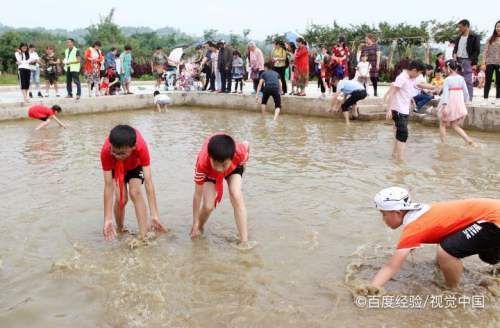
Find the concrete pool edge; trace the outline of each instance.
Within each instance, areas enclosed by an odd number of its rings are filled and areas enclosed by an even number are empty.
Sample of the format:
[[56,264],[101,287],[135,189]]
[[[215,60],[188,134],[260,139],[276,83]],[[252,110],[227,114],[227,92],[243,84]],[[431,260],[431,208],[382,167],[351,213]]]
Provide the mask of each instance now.
[[[135,94],[123,96],[109,96],[93,98],[83,98],[77,101],[75,99],[55,98],[45,99],[27,104],[20,102],[0,103],[0,121],[27,119],[27,108],[32,104],[42,103],[48,105],[59,104],[63,109],[63,115],[67,115],[122,111],[154,108],[151,94]],[[260,106],[256,103],[254,95],[220,94],[201,92],[167,92],[173,101],[173,106],[186,106],[253,111],[260,111]],[[340,113],[327,113],[326,110],[329,106],[329,100],[286,96],[282,100],[282,113],[321,117],[330,117],[342,120]],[[476,130],[488,132],[500,132],[500,107],[488,107],[472,106],[467,109],[469,113],[464,122],[464,128],[471,130]],[[369,98],[359,103],[361,121],[382,120],[386,119],[381,98]],[[425,125],[438,126],[437,117],[430,115],[412,115],[412,119]],[[270,113],[274,107],[271,100],[269,108]]]

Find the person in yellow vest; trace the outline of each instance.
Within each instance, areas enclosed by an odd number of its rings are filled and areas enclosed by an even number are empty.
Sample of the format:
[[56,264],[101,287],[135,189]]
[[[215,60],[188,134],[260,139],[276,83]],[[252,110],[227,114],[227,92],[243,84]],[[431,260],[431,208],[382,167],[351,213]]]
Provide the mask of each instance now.
[[66,98],[73,98],[72,83],[76,83],[77,90],[76,99],[79,99],[81,95],[81,85],[79,77],[81,65],[81,58],[80,54],[79,49],[74,46],[74,39],[68,38],[66,41],[67,48],[65,51],[65,57],[63,61],[64,67],[66,74],[67,94]]

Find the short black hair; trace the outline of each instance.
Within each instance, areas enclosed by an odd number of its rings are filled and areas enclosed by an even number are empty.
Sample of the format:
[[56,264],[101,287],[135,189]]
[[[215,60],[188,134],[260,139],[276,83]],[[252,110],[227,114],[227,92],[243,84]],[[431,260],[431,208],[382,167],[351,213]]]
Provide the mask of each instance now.
[[29,44],[29,49],[32,49],[37,47],[33,44]]
[[236,146],[235,142],[231,136],[224,134],[219,134],[211,137],[208,143],[208,154],[214,161],[219,162],[223,162],[228,159],[232,160],[236,151]]
[[68,38],[67,41],[70,41],[74,43],[76,41],[72,38]]
[[94,47],[96,46],[101,47],[101,42],[100,41],[97,41],[93,42],[93,47]]
[[435,68],[433,66],[429,64],[425,64],[425,70],[432,70]]
[[422,61],[418,60],[414,60],[409,63],[408,70],[412,70],[414,69],[420,72],[426,71],[425,70],[425,65]]
[[55,111],[59,113],[63,110],[62,109],[59,105],[53,105],[51,108]]
[[153,96],[159,95],[161,93],[157,90],[155,90],[153,94]]
[[112,146],[119,148],[127,146],[131,147],[135,146],[136,142],[136,133],[135,129],[128,125],[116,125],[110,132],[109,136],[109,140]]
[[269,61],[264,63],[264,68],[269,69],[273,69],[274,65],[272,62]]
[[127,51],[130,50],[132,50],[132,47],[129,45],[125,45],[124,49]]
[[462,19],[462,20],[458,22],[458,24],[463,26],[470,27],[470,24],[469,20],[465,19]]

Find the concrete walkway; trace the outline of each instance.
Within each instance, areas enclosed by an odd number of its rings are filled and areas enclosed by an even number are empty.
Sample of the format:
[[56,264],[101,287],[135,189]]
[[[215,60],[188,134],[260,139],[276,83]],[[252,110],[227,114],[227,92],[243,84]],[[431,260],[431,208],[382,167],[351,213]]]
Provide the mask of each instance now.
[[[102,96],[89,98],[88,93],[84,88],[81,100],[50,97],[46,98],[34,98],[28,104],[20,101],[20,91],[4,91],[9,87],[0,87],[0,120],[7,120],[27,118],[27,109],[31,103],[43,103],[49,105],[58,104],[62,106],[64,115],[153,108],[152,97],[154,86],[152,82],[143,82],[133,84],[133,95]],[[259,107],[252,92],[252,83],[246,82],[243,94],[227,94],[192,91],[188,92],[178,91],[168,91],[174,102],[174,106],[189,106],[236,110],[260,111]],[[306,91],[307,97],[284,96],[282,102],[282,113],[336,118],[342,119],[340,114],[325,112],[329,107],[331,97],[320,99],[320,92],[316,84],[311,82]],[[500,105],[494,105],[489,102],[485,104],[478,91],[472,105],[468,109],[469,113],[464,122],[464,128],[493,132],[500,132]],[[359,103],[360,120],[384,120],[385,114],[382,98],[370,96]],[[412,115],[412,119],[430,125],[437,125],[437,118],[433,115]],[[379,94],[384,95],[389,86],[379,86]],[[272,100],[269,105],[272,109]],[[371,86],[368,91],[371,92]]]

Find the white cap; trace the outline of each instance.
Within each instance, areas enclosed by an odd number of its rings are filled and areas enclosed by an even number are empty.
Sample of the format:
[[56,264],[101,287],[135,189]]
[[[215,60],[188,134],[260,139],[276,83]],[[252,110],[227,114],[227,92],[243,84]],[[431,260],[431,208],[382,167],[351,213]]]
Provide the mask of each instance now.
[[422,208],[422,204],[418,203],[412,203],[411,198],[409,193],[406,189],[398,187],[390,187],[380,191],[380,192],[375,195],[374,199],[377,209],[385,211],[412,210],[417,210]]

